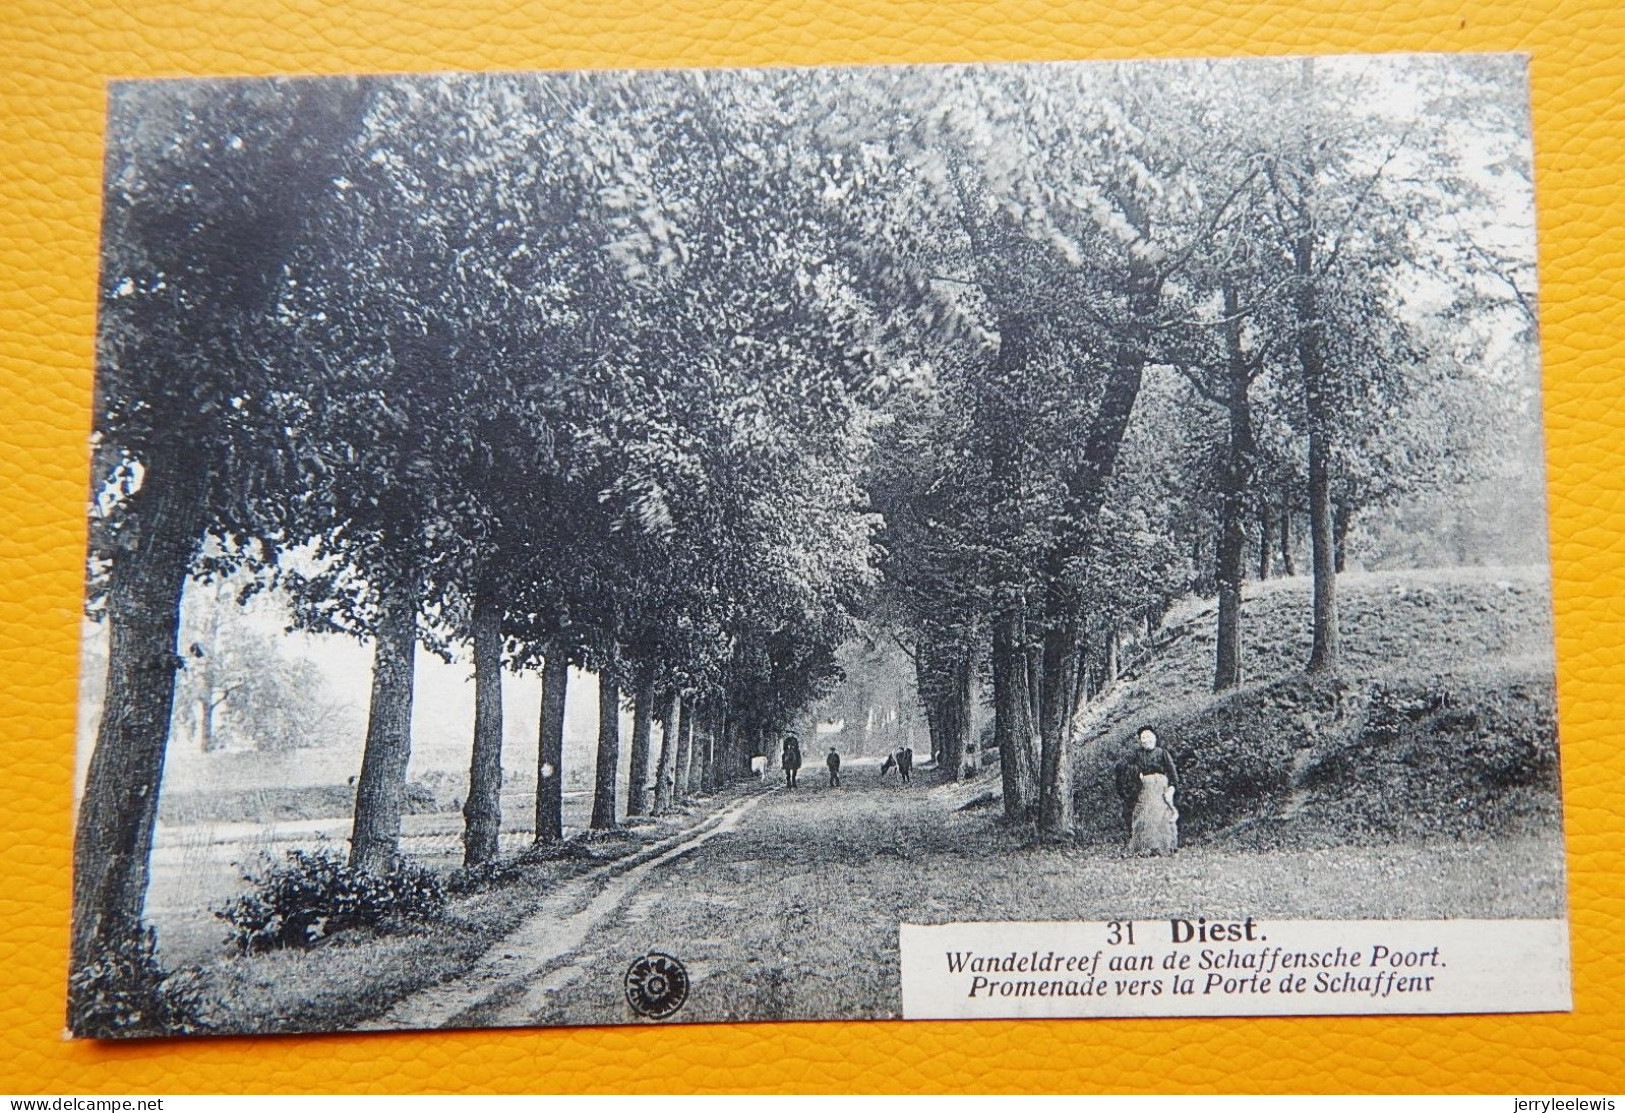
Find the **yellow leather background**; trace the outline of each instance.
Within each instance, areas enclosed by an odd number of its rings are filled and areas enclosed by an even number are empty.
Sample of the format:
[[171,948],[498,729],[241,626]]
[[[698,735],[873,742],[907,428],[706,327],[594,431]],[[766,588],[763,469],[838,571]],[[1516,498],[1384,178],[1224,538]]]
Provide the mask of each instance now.
[[[1625,783],[1625,499],[1625,274],[1625,10],[1613,0],[1395,4],[1391,0],[907,3],[884,0],[782,4],[743,0],[613,0],[607,3],[456,0],[437,9],[391,0],[339,3],[316,0],[3,0],[0,12],[0,769],[0,1091],[67,1094],[93,1092],[927,1089],[1625,1091],[1625,827],[1618,788]],[[1532,54],[1562,749],[1569,837],[1575,1002],[1572,1016],[757,1025],[71,1044],[61,1040],[69,884],[73,712],[91,373],[103,84],[108,77],[678,65],[935,61],[1396,50],[1514,50]]]

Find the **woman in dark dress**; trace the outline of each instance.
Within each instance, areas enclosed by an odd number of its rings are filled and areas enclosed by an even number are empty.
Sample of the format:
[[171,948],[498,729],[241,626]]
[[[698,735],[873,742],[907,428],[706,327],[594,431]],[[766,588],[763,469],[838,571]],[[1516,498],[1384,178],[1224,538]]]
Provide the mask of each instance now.
[[1143,726],[1138,733],[1138,746],[1119,772],[1119,789],[1137,788],[1128,817],[1129,831],[1128,853],[1142,855],[1174,854],[1178,846],[1177,811],[1174,805],[1175,790],[1180,786],[1178,772],[1170,753],[1158,744],[1157,734],[1150,726]]

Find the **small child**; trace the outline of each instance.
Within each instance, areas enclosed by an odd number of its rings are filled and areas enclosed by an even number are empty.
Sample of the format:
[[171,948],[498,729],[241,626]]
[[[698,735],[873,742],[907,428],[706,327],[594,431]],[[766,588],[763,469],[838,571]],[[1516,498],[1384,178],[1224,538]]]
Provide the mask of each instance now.
[[831,746],[826,759],[830,787],[840,787],[839,774],[841,763],[840,756],[835,748]]

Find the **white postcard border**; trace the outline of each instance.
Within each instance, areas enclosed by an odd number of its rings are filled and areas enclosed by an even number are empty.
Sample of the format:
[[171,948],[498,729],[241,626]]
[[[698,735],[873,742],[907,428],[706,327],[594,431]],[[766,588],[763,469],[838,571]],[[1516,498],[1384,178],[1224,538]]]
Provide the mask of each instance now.
[[1062,922],[980,922],[900,926],[901,986],[905,1019],[932,1019],[1506,1013],[1561,1012],[1572,1010],[1568,928],[1566,919],[1446,920],[1214,920],[1195,916],[1153,920]]

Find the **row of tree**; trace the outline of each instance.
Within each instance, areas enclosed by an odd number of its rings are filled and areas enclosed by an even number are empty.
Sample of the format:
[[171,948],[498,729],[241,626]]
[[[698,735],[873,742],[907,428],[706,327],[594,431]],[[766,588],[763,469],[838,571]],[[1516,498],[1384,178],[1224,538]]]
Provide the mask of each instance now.
[[[878,378],[854,307],[806,266],[823,251],[815,198],[786,184],[808,173],[800,154],[771,144],[772,88],[745,86],[722,98],[695,77],[646,81],[481,79],[122,87],[115,96],[109,150],[92,570],[93,603],[111,625],[106,705],[80,811],[76,859],[76,954],[128,932],[139,919],[177,670],[179,603],[186,576],[248,571],[293,599],[302,626],[371,640],[376,659],[351,846],[354,865],[383,870],[398,851],[416,647],[470,646],[477,690],[464,844],[470,865],[495,855],[500,822],[501,667],[544,671],[537,837],[560,835],[563,710],[570,663],[592,668],[602,702],[593,826],[669,805],[682,785],[709,786],[748,769],[748,756],[828,684],[860,593],[872,582],[872,518],[854,482],[862,400]],[[617,791],[621,693],[635,705],[631,784]],[[666,724],[651,789],[651,723]]]
[[1007,816],[1063,838],[1072,827],[1068,747],[1082,702],[1116,674],[1122,638],[1192,589],[1218,595],[1214,688],[1235,687],[1243,677],[1240,609],[1250,550],[1263,579],[1279,544],[1290,575],[1294,511],[1306,508],[1313,584],[1312,672],[1335,671],[1340,653],[1336,584],[1354,517],[1429,491],[1458,491],[1506,457],[1529,458],[1514,430],[1531,422],[1532,236],[1519,81],[1504,61],[1398,63],[1366,60],[1241,67],[1197,63],[1168,67],[1161,82],[1078,72],[1086,92],[1058,83],[1001,96],[995,80],[977,74],[929,116],[924,177],[937,192],[913,217],[934,249],[914,253],[921,275],[987,344],[940,342],[935,391],[911,401],[882,436],[869,486],[888,524],[884,585],[891,616],[911,634],[934,744],[951,776],[965,771],[973,673],[989,674]]
[[[476,692],[464,845],[471,865],[497,853],[503,667],[543,673],[536,837],[561,835],[562,727],[569,664],[596,673],[601,711],[592,824],[601,828],[735,776],[838,677],[837,654],[861,617],[890,627],[912,653],[929,724],[951,776],[963,770],[974,673],[989,668],[1007,812],[1057,837],[1071,828],[1067,743],[1095,652],[1190,585],[1178,573],[1195,517],[1210,519],[1222,615],[1218,683],[1238,679],[1240,552],[1268,491],[1305,490],[1316,578],[1315,669],[1336,665],[1336,520],[1466,459],[1449,451],[1461,399],[1494,401],[1462,368],[1502,337],[1493,282],[1527,290],[1526,260],[1497,239],[1495,217],[1522,166],[1483,158],[1505,74],[1499,64],[1305,64],[982,68],[186,83],[115,87],[108,144],[91,559],[92,606],[110,624],[107,699],[79,814],[75,867],[75,958],[138,926],[176,682],[181,592],[188,578],[246,574],[292,599],[300,626],[366,638],[376,655],[351,847],[355,865],[381,870],[398,852],[417,647],[471,654]],[[622,698],[634,707],[631,785],[616,786]]]

